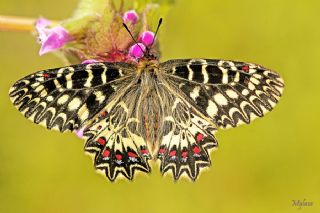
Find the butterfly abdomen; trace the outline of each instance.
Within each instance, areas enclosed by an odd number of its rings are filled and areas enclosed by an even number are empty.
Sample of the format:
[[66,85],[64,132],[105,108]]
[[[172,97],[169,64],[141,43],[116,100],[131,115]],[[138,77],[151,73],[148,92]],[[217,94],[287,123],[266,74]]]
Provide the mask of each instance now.
[[139,120],[141,120],[141,131],[147,143],[149,148],[152,153],[156,151],[159,146],[159,141],[162,129],[163,111],[163,104],[161,98],[159,94],[160,87],[161,87],[156,76],[155,68],[146,71],[142,73],[140,77],[141,81],[141,92],[137,98],[140,103],[139,115]]

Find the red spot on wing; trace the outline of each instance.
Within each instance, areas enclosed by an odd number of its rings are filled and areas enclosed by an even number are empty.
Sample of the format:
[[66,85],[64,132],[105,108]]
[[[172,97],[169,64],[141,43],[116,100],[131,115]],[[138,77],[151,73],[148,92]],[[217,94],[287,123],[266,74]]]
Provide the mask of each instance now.
[[203,140],[204,136],[202,133],[198,133],[196,137],[196,141],[199,142]]
[[169,156],[172,157],[176,155],[176,150],[172,150],[171,152],[170,150]]
[[98,138],[97,142],[102,145],[105,145],[106,141],[104,138],[100,137],[101,138]]
[[146,149],[142,149],[141,152],[143,154],[148,154],[150,152]]
[[48,73],[44,73],[43,76],[44,77],[46,78],[50,76],[49,75]]
[[116,158],[117,160],[121,160],[122,159],[122,155],[118,154],[116,154]]
[[248,65],[244,65],[242,68],[243,71],[248,72],[249,72],[249,68],[250,69]]
[[134,158],[138,157],[137,154],[136,154],[132,152],[128,152],[128,156],[131,157],[136,157]]
[[163,148],[159,149],[159,153],[162,154],[166,153],[165,152],[165,150],[166,149]]
[[109,150],[105,150],[103,153],[103,157],[109,157],[110,153],[110,151]]
[[186,158],[188,153],[186,152],[188,151],[183,151],[181,155],[182,155],[183,158]]
[[105,117],[107,115],[107,111],[102,111],[104,112],[101,112],[100,116]]
[[200,148],[197,146],[196,145],[193,149],[193,151],[195,154],[199,154],[200,152]]
[[99,130],[103,127],[100,125],[96,128]]

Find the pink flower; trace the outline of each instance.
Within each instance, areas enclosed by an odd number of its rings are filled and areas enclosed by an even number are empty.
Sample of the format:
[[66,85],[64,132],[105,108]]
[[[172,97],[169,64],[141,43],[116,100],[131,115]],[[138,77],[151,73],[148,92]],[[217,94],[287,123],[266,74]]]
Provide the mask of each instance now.
[[131,22],[133,24],[137,23],[138,19],[139,19],[138,15],[135,10],[130,10],[126,12],[125,12],[123,16],[123,21],[126,23]]
[[89,59],[85,60],[81,63],[84,64],[89,64],[99,62],[97,60],[93,59]]
[[138,59],[144,56],[144,54],[146,50],[146,49],[145,45],[141,43],[137,43],[137,44],[132,45],[129,50],[129,55],[134,58],[137,59]]
[[70,41],[71,37],[67,31],[61,26],[56,26],[51,29],[47,27],[52,23],[48,20],[43,18],[40,18],[36,23],[35,27],[39,35],[39,39],[41,44],[41,48],[40,49],[39,54],[42,55],[60,48],[64,46],[64,44]]
[[141,43],[142,42],[145,46],[149,46],[152,45],[155,36],[153,32],[149,31],[144,31],[141,35],[139,39]]

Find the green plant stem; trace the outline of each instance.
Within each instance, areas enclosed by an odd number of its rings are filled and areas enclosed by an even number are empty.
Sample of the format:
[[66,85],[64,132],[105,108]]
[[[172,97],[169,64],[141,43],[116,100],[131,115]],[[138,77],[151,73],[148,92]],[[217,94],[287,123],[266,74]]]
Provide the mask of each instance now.
[[23,17],[10,16],[6,16],[0,15],[0,31],[4,31],[23,32],[29,32],[33,31],[34,27],[34,25],[37,19],[33,18]]

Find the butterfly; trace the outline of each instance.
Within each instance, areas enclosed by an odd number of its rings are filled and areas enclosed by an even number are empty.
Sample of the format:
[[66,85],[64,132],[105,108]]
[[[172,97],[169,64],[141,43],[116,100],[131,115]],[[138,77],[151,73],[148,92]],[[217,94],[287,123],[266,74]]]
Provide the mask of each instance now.
[[110,181],[115,181],[119,176],[132,180],[138,171],[148,173],[152,172],[148,161],[160,161],[160,169],[162,174],[171,173],[175,181],[184,175],[194,181],[200,175],[200,170],[211,165],[210,152],[218,147],[218,143],[215,137],[216,130],[238,126],[244,123],[248,124],[257,117],[261,117],[272,109],[279,100],[284,87],[284,83],[281,77],[275,72],[256,64],[225,60],[203,59],[183,59],[171,60],[161,63],[157,60],[144,59],[136,63],[112,62],[82,64],[40,71],[23,78],[15,83],[11,88],[9,94],[11,100],[15,107],[28,119],[49,129],[55,129],[61,132],[82,130],[86,141],[85,151],[94,154],[94,165],[97,170],[103,172]]

